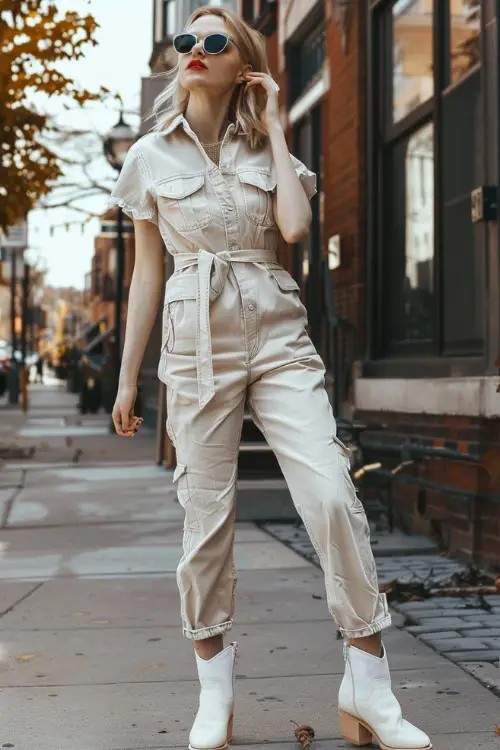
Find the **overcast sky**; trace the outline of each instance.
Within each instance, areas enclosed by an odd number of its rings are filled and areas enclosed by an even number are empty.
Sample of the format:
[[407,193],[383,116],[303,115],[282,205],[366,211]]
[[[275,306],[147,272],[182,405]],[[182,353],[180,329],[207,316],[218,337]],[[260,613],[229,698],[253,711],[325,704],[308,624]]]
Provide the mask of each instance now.
[[[63,11],[68,9],[92,13],[100,25],[97,36],[99,43],[97,47],[88,47],[85,58],[64,67],[64,73],[70,72],[77,80],[90,89],[98,89],[101,85],[120,93],[127,110],[139,111],[141,78],[149,74],[148,62],[152,48],[152,0],[57,0],[56,4]],[[72,286],[83,288],[85,273],[90,270],[94,237],[99,233],[99,221],[95,218],[85,226],[83,234],[80,226],[74,226],[67,232],[63,227],[55,230],[51,238],[50,227],[85,218],[75,212],[64,209],[56,209],[49,212],[33,211],[29,217],[29,242],[32,253],[43,257],[48,268],[47,283],[56,286]],[[102,105],[89,105],[83,110],[68,117],[61,103],[55,101],[50,104],[50,110],[64,123],[105,133],[114,125],[118,118],[117,112]],[[87,204],[93,212],[99,213],[106,209],[106,198],[90,199]],[[95,167],[103,178],[109,178],[113,172],[104,161]],[[128,115],[127,119],[132,126],[138,127],[138,119]]]

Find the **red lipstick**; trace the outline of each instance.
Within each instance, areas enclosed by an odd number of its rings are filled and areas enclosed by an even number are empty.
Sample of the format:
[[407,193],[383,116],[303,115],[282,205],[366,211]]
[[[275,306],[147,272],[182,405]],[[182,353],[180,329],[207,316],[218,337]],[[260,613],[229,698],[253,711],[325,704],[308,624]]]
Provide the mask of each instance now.
[[206,69],[206,65],[200,60],[198,59],[194,59],[188,64],[187,69]]

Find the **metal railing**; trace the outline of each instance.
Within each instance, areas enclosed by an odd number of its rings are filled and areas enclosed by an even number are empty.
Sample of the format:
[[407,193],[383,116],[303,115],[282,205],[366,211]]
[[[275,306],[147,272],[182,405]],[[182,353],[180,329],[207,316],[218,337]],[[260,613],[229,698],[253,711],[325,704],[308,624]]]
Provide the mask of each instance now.
[[355,358],[355,327],[353,323],[338,313],[335,297],[335,291],[331,272],[325,259],[322,265],[323,288],[322,293],[323,308],[322,323],[322,354],[328,376],[331,382],[331,401],[335,416],[339,418],[343,417],[344,403],[348,396],[352,385],[353,369]]

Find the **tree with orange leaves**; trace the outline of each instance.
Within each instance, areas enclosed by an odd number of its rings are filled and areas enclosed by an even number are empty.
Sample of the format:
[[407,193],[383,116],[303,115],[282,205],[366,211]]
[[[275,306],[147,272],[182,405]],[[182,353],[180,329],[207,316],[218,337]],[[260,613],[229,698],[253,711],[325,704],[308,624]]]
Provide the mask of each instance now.
[[60,14],[55,4],[45,0],[0,0],[0,229],[6,229],[21,220],[43,196],[48,194],[62,173],[61,159],[43,140],[43,134],[52,128],[49,115],[40,111],[33,100],[38,94],[61,97],[80,106],[90,101],[100,101],[110,92],[103,88],[95,93],[81,87],[71,78],[64,76],[57,68],[59,62],[81,59],[88,44],[96,46],[97,23],[92,15],[83,16],[75,12]]

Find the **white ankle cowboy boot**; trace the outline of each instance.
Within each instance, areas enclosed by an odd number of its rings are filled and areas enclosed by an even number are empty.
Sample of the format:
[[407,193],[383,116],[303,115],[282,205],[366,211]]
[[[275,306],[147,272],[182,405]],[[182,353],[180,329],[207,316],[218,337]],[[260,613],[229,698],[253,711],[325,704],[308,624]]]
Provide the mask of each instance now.
[[346,671],[339,690],[339,716],[341,733],[344,739],[358,747],[370,745],[374,737],[382,750],[432,750],[430,739],[425,733],[403,719],[401,706],[392,692],[388,661],[385,649],[382,657],[376,657],[346,643],[344,649],[346,664]]
[[234,697],[234,667],[238,644],[234,643],[209,660],[202,660],[196,652],[197,667],[201,688],[198,712],[189,736],[189,750],[225,750],[232,740]]

